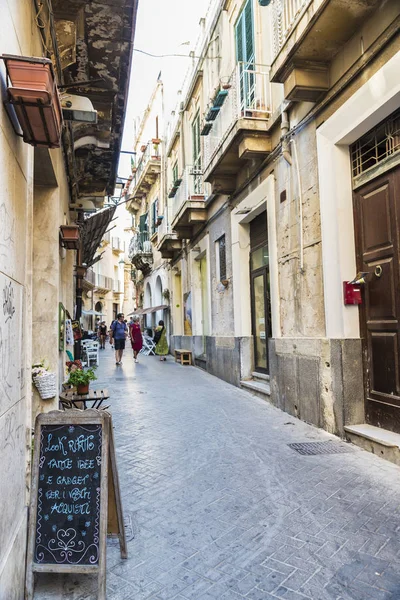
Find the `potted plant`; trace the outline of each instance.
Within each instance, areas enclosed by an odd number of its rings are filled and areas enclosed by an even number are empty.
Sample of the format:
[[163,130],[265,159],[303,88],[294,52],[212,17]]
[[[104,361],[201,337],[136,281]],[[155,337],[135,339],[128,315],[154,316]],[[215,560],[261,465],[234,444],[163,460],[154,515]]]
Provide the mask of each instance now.
[[89,382],[97,379],[94,372],[94,368],[89,368],[85,370],[77,368],[78,369],[71,370],[68,381],[68,384],[75,386],[78,394],[83,395],[88,393],[89,389]]
[[161,225],[163,218],[164,218],[163,215],[157,215],[156,223],[155,224],[157,227]]

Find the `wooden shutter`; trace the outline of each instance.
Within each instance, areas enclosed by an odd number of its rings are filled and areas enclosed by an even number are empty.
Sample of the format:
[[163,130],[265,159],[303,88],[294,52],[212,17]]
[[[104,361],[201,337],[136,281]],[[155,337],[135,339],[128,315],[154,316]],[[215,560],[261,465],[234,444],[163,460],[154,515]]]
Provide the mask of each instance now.
[[139,228],[139,230],[142,234],[142,232],[146,232],[148,231],[147,220],[147,213],[140,215]]
[[246,66],[246,67],[254,65],[255,46],[254,41],[253,13],[252,0],[248,0],[248,1],[242,11],[235,28],[236,34],[236,57],[238,62],[243,62]]
[[201,149],[200,126],[200,115],[201,114],[197,113],[192,125],[193,152],[193,168],[197,170],[201,170]]

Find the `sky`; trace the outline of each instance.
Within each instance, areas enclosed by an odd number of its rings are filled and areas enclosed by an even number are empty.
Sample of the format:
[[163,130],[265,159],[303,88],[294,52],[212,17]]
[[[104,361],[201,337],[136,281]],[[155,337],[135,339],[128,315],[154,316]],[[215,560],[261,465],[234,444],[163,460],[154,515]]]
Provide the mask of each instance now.
[[[132,151],[134,136],[134,119],[143,115],[160,72],[164,87],[164,94],[167,118],[175,105],[176,91],[179,90],[191,61],[188,55],[195,45],[200,31],[199,24],[201,17],[205,16],[210,0],[139,0],[135,39],[128,102],[122,146],[122,150]],[[121,154],[118,176],[127,177],[130,173],[130,156]],[[137,51],[139,50],[157,55],[166,54],[182,54],[187,57],[174,57],[154,58]]]

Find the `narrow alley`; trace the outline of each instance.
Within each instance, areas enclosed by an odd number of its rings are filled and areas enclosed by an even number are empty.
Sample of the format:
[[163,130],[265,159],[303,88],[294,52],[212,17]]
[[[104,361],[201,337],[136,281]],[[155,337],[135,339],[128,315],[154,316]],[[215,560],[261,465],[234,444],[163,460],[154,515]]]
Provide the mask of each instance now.
[[[194,367],[181,367],[170,358],[165,364],[154,357],[143,357],[137,365],[126,351],[122,367],[116,367],[111,348],[102,353],[96,385],[105,385],[111,394],[109,403],[114,422],[119,472],[129,551],[129,560],[121,560],[117,540],[109,540],[107,555],[107,600],[191,600],[231,599],[268,600],[390,600],[400,599],[400,513],[399,508],[400,480],[398,467],[289,416],[265,402]],[[43,574],[37,580],[35,600],[95,600],[96,580],[90,576]],[[302,456],[290,444],[324,442],[323,450],[341,452]]]

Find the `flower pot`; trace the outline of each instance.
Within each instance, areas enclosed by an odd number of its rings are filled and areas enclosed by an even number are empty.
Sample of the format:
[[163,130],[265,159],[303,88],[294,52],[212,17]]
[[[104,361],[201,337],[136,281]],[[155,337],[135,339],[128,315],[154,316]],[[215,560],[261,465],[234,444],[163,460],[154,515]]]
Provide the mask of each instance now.
[[82,395],[88,394],[89,390],[89,383],[85,384],[81,384],[77,385],[77,394]]
[[143,154],[145,151],[147,146],[146,145],[142,145],[140,148],[140,150]]
[[60,225],[60,231],[61,241],[63,246],[68,249],[78,249],[79,245],[79,227],[76,225]]
[[152,139],[153,146],[154,145],[158,145],[162,142],[161,141],[159,138],[156,138]]

